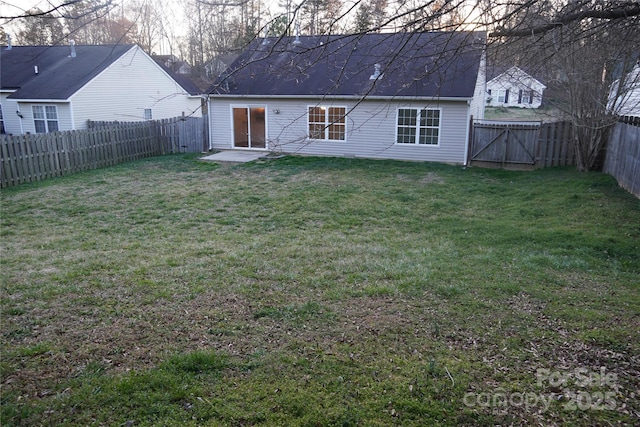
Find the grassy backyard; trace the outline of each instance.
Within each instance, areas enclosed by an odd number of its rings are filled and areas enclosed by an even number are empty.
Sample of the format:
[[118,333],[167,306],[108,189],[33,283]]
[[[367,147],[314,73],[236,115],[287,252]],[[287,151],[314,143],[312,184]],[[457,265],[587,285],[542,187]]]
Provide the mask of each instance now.
[[523,173],[404,162],[289,157],[241,165],[221,165],[201,162],[191,155],[156,158],[1,191],[1,425],[218,426],[348,426],[639,425],[640,417],[640,201],[619,188],[611,176],[562,168]]

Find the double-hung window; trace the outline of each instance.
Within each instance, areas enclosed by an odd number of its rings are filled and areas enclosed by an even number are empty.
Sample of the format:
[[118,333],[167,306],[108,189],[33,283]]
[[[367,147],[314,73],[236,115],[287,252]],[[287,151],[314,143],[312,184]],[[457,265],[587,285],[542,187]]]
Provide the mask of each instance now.
[[33,117],[34,121],[35,131],[37,133],[41,133],[54,132],[59,130],[58,122],[57,107],[55,106],[32,106]]
[[397,144],[439,145],[440,124],[441,118],[439,109],[424,109],[402,108],[398,110],[397,131]]
[[520,90],[519,93],[519,104],[531,104],[533,101],[533,90]]
[[311,106],[308,109],[308,124],[309,138],[319,140],[331,140],[344,141],[346,138],[346,107],[337,107]]
[[509,90],[507,89],[501,89],[497,91],[497,102],[500,103],[508,103],[509,95]]

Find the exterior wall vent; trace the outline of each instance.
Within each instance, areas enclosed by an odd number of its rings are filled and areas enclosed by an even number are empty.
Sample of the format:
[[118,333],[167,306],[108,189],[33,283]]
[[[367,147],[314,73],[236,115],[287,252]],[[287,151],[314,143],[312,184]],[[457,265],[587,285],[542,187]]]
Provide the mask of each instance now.
[[299,35],[300,31],[300,26],[298,22],[296,25],[296,32],[295,39],[292,43],[296,45],[301,44],[301,43]]
[[383,75],[381,72],[381,64],[377,63],[374,66],[374,73],[370,76],[370,80],[376,80],[384,76]]

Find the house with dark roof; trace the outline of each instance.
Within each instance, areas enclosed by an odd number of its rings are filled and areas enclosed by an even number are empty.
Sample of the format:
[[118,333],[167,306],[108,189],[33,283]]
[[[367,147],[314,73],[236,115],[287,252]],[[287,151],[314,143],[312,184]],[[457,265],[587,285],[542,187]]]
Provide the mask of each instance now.
[[487,105],[493,107],[539,108],[542,105],[543,93],[547,87],[537,79],[517,66],[513,66],[506,69],[492,69],[494,74],[488,73],[489,80],[487,82]]
[[216,81],[209,91],[210,148],[215,149],[249,149],[301,154],[434,161],[465,165],[468,155],[469,125],[471,118],[483,118],[485,97],[484,52],[486,34],[479,32],[426,32],[418,33],[278,37],[256,38]]
[[175,117],[184,114],[198,113],[201,106],[199,90],[187,81],[176,76],[156,62],[137,45],[74,45],[68,46],[8,46],[0,50],[0,119],[5,132],[13,134],[38,133],[86,128],[88,120],[97,121],[137,121]]

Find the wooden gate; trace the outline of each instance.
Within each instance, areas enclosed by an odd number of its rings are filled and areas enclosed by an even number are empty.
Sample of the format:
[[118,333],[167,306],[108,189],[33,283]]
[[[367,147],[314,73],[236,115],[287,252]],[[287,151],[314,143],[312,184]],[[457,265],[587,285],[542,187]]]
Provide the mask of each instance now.
[[482,120],[473,122],[470,140],[470,165],[476,166],[495,167],[514,169],[534,169],[544,167],[574,165],[575,159],[572,137],[572,127],[570,122],[563,121],[547,123],[535,122],[503,122]]
[[537,148],[542,122],[507,122],[485,121],[476,121],[473,125],[470,160],[472,164],[487,163],[493,164],[498,163],[504,167],[508,165],[526,165],[530,168],[534,167],[536,163]]

